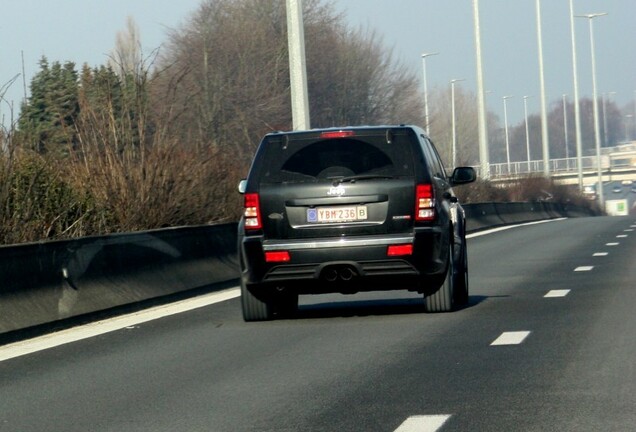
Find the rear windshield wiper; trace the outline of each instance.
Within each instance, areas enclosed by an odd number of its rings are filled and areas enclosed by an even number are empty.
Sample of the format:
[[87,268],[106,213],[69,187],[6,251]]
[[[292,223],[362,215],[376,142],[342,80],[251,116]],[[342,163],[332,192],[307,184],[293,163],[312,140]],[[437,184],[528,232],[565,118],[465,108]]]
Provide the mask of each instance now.
[[334,182],[341,183],[349,182],[354,183],[357,181],[362,180],[385,179],[392,179],[396,177],[390,175],[384,174],[385,175],[377,174],[361,174],[359,175],[348,176],[342,177],[334,177],[329,179],[334,180]]

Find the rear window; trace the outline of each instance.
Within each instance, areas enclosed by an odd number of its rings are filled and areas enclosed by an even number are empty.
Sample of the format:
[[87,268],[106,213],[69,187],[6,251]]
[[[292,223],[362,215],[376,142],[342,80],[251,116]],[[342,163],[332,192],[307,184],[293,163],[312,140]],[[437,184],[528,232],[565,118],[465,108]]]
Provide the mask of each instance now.
[[413,176],[412,135],[403,130],[392,134],[388,140],[386,130],[357,133],[355,137],[322,139],[315,134],[304,134],[270,137],[263,144],[263,155],[260,178],[263,183],[290,183],[327,181],[339,178],[353,176],[382,176],[400,178]]

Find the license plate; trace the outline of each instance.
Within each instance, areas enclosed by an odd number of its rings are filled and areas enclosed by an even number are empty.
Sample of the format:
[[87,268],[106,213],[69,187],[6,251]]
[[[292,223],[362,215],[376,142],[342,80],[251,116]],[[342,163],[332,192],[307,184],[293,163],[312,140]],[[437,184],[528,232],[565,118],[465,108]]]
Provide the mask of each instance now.
[[307,221],[310,223],[333,223],[359,221],[367,219],[367,206],[340,206],[338,207],[322,207],[307,209]]

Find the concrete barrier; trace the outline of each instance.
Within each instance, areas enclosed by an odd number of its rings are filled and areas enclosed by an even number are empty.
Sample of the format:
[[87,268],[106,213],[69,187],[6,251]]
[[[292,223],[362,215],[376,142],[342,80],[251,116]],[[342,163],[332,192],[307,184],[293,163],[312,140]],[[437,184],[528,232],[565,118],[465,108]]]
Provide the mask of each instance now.
[[[65,320],[181,293],[187,293],[197,289],[214,289],[218,284],[239,279],[236,245],[236,223],[165,229],[135,233],[82,238],[68,241],[56,241],[0,247],[0,343],[20,331],[58,323]],[[562,206],[551,203],[484,203],[464,205],[469,232],[502,225],[558,217],[589,216],[589,212],[579,208]]]
[[211,286],[238,278],[236,255],[236,224],[229,224],[179,228],[124,234],[0,247],[0,335],[23,329],[174,294]]
[[467,230],[470,232],[506,224],[499,214],[496,203],[481,203],[479,204],[470,204],[462,205],[465,211],[467,224]]
[[594,211],[576,206],[549,202],[515,202],[511,203],[490,203],[464,204],[467,220],[467,230],[471,232],[494,227],[518,223],[523,223],[563,217],[580,217],[593,216],[597,215]]

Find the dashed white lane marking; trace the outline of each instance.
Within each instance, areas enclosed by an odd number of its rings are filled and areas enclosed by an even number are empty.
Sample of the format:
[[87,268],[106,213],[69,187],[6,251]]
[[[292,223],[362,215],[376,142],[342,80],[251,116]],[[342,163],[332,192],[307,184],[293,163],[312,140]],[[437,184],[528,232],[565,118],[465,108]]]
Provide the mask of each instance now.
[[635,230],[631,229],[625,229],[624,232],[632,232]]
[[515,332],[505,332],[500,335],[496,340],[491,343],[491,346],[508,345],[516,345],[520,344],[527,338],[531,331],[517,331]]
[[166,305],[159,306],[141,311],[87,324],[69,329],[18,342],[0,347],[0,362],[6,360],[54,347],[126,328],[130,328],[138,324],[164,317],[192,310],[238,297],[241,293],[237,287],[212,293]]
[[552,290],[547,293],[544,297],[547,298],[558,298],[567,296],[571,290],[567,289],[562,289],[564,290]]
[[609,242],[611,243],[606,243],[606,246],[616,246],[620,244],[617,242]]
[[599,257],[600,256],[607,256],[608,254],[608,252],[596,252],[598,253],[594,253],[593,256]]
[[421,416],[413,416],[406,419],[394,432],[434,432],[440,429],[451,416],[449,415],[423,415]]
[[573,270],[576,272],[583,272],[590,271],[595,267],[593,266],[580,266],[576,268]]
[[620,234],[622,235],[617,235],[616,238],[626,238],[629,236],[625,234]]

